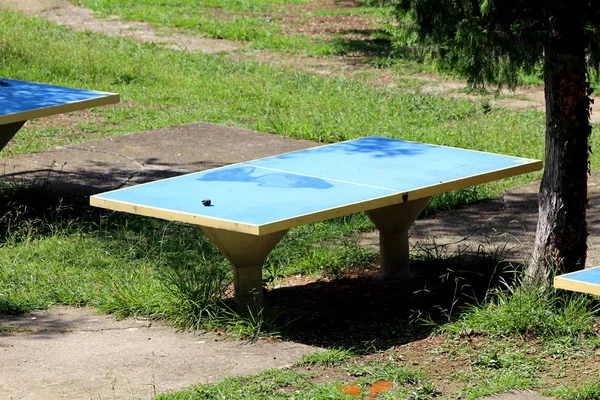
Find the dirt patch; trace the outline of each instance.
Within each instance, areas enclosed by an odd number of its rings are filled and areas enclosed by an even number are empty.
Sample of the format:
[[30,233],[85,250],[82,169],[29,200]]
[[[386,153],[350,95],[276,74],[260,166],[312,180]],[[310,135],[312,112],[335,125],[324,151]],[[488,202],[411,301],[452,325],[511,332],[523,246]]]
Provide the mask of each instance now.
[[88,31],[113,36],[126,37],[142,41],[155,43],[173,49],[192,52],[211,53],[229,52],[243,48],[246,44],[236,41],[220,40],[204,38],[181,34],[167,34],[145,22],[136,22],[122,21],[115,17],[107,19],[94,18],[92,10],[75,6],[65,1],[59,0],[0,0],[0,6],[7,6],[23,12],[39,16],[61,25],[66,25],[77,31]]
[[[391,363],[410,371],[422,372],[431,382],[439,398],[450,399],[463,398],[465,388],[478,385],[489,376],[513,368],[523,368],[524,377],[532,372],[539,380],[539,388],[551,389],[562,386],[575,387],[592,382],[599,374],[598,351],[592,349],[566,350],[561,354],[548,349],[548,344],[531,337],[489,337],[481,332],[467,331],[459,335],[436,335],[434,325],[420,324],[419,319],[425,320],[437,313],[438,318],[449,311],[448,307],[455,303],[454,317],[460,314],[460,306],[464,300],[475,301],[471,292],[456,292],[455,278],[459,278],[460,286],[482,289],[488,287],[488,278],[475,278],[479,274],[490,277],[480,266],[448,275],[448,268],[453,264],[446,262],[419,262],[415,271],[417,279],[400,281],[382,281],[374,278],[368,266],[362,274],[356,271],[334,280],[303,283],[293,278],[294,286],[284,286],[270,290],[267,298],[292,317],[290,332],[284,332],[284,336],[301,342],[330,348],[351,350],[363,355],[356,360],[360,365],[386,365]],[[316,373],[313,383],[336,380],[350,384],[358,381],[362,375],[354,375],[345,367],[303,366],[294,370]],[[537,393],[528,391],[510,391],[485,398],[491,400],[550,399]],[[485,364],[487,354],[499,359],[497,364]],[[455,267],[470,268],[463,263],[456,263]],[[422,383],[414,382],[414,388],[417,392]],[[523,358],[517,361],[513,354],[521,354]]]
[[[312,3],[305,5],[292,5],[287,8],[291,11],[280,13],[276,13],[274,16],[282,26],[282,32],[285,34],[300,34],[308,36],[326,39],[330,39],[340,35],[345,38],[358,40],[371,38],[370,34],[374,31],[380,29],[384,22],[382,19],[376,19],[372,17],[359,14],[346,14],[339,11],[350,10],[363,5],[361,3],[353,1],[345,1],[325,0],[317,3]],[[317,10],[334,10],[337,12],[328,15],[312,13]]]

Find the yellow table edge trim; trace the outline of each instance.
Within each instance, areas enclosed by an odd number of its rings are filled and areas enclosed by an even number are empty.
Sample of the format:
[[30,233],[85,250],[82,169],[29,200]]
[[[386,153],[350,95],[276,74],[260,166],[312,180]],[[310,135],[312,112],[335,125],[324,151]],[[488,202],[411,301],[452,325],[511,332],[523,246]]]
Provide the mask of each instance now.
[[[309,214],[302,215],[292,219],[282,220],[259,226],[260,234],[265,234],[325,220],[358,212],[362,212],[391,205],[448,192],[459,189],[493,181],[529,172],[534,172],[540,170],[543,166],[542,161],[537,160],[533,162],[483,174],[475,175],[468,178],[464,178],[446,182],[442,184],[414,189],[408,192],[399,192],[380,198],[363,202],[350,204]],[[302,221],[298,224],[291,224],[290,221]]]
[[[569,279],[569,276],[576,273],[581,271],[573,272],[557,276],[555,276],[553,281],[555,288],[567,290],[584,293],[596,295],[600,296],[600,285],[596,285],[584,282],[576,281]],[[594,267],[593,269],[600,268],[600,267]]]
[[95,196],[90,196],[90,205],[115,211],[125,212],[133,214],[151,217],[171,221],[181,222],[201,226],[224,229],[246,234],[257,235],[261,234],[257,225],[240,223],[235,221],[225,220],[213,217],[206,217],[189,213],[181,212],[177,212],[155,207],[141,207],[135,204],[126,202],[103,199]]
[[27,121],[33,119],[45,117],[95,107],[118,103],[120,100],[120,95],[116,93],[99,92],[102,97],[92,99],[88,99],[75,102],[37,109],[29,111],[10,114],[0,116],[0,125],[3,125],[16,122]]

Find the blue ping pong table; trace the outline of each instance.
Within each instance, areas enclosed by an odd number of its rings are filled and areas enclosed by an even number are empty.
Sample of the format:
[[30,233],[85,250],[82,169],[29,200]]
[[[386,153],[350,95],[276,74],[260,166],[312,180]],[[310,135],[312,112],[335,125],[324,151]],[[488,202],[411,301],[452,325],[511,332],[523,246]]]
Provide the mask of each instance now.
[[99,106],[115,103],[119,102],[119,95],[114,93],[102,92],[70,88],[10,79],[0,78],[0,150],[4,148],[7,144],[28,120]]
[[[405,277],[409,275],[408,229],[426,205],[432,195],[542,169],[542,161],[378,137],[366,137],[175,177],[95,195],[90,200],[92,206],[198,225],[234,266],[234,288],[236,300],[241,305],[261,301],[262,265],[269,253],[290,228],[349,214],[364,211],[380,231],[380,274],[389,277]],[[202,203],[207,199],[211,200],[209,207]]]
[[592,268],[589,268],[582,270],[561,275],[554,277],[554,286],[557,288],[591,294],[600,296],[600,267],[596,267]]

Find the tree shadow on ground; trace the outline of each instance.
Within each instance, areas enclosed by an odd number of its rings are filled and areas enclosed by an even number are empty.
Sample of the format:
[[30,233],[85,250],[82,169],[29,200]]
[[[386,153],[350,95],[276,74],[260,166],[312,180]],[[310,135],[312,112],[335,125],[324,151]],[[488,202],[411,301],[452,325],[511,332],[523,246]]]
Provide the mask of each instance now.
[[394,60],[402,61],[404,64],[409,63],[416,63],[421,64],[425,62],[426,55],[423,49],[415,46],[399,46],[394,44],[392,35],[380,29],[352,29],[339,31],[337,36],[329,40],[334,49],[335,48],[338,54],[342,55],[359,56],[359,61],[361,56],[372,65],[381,68],[389,67],[394,64]]
[[341,35],[331,39],[332,45],[342,54],[360,54],[371,57],[378,56],[393,56],[394,50],[391,40],[383,31],[373,29],[363,30],[346,30],[338,32]]
[[0,241],[4,241],[9,236],[23,229],[35,229],[36,235],[43,235],[50,232],[61,224],[67,224],[77,221],[99,221],[100,211],[89,206],[89,197],[84,195],[74,195],[66,196],[57,192],[49,185],[19,185],[11,184],[0,188]]
[[[24,228],[35,226],[37,235],[47,233],[62,223],[85,222],[98,222],[101,216],[108,212],[89,205],[91,195],[120,188],[130,185],[143,183],[177,176],[187,172],[173,164],[165,163],[153,158],[146,158],[143,163],[154,167],[143,171],[132,169],[114,167],[106,163],[90,161],[92,171],[73,169],[67,172],[51,169],[33,169],[4,176],[0,186],[0,242],[18,227]],[[198,162],[193,164],[194,168],[202,169],[221,167],[222,163]]]
[[509,264],[487,254],[474,253],[441,259],[417,260],[412,263],[414,277],[410,280],[388,279],[377,279],[372,272],[367,270],[327,282],[315,282],[304,285],[279,288],[268,291],[266,296],[267,302],[277,312],[285,314],[282,335],[284,339],[321,347],[349,349],[361,353],[370,353],[383,350],[427,337],[442,323],[458,318],[465,307],[481,302],[497,288],[505,288],[514,278],[516,269],[521,269],[520,265]]

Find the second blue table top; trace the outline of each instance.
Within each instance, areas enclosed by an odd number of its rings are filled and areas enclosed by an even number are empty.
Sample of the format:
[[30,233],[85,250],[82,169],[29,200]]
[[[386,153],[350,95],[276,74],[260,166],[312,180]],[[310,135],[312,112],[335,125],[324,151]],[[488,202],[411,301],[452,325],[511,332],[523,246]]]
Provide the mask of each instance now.
[[6,124],[14,122],[26,121],[31,119],[103,105],[117,103],[120,95],[113,93],[79,89],[24,81],[4,78],[0,78],[0,124]]

